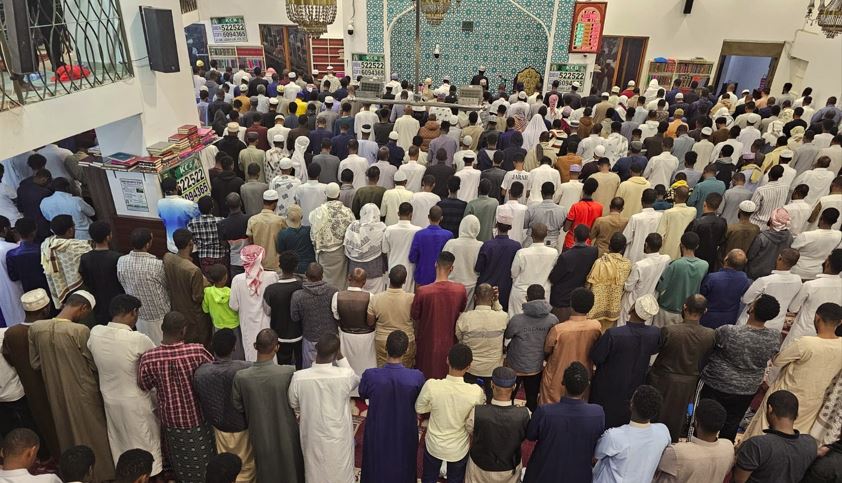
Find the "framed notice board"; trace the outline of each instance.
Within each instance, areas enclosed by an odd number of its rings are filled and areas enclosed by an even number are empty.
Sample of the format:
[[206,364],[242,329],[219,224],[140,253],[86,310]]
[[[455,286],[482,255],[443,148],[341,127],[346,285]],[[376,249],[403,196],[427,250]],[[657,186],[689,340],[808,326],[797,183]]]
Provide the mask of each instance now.
[[231,16],[227,17],[210,17],[212,35],[215,43],[240,43],[248,41],[246,28],[243,16]]
[[600,48],[604,24],[605,15],[607,6],[607,2],[577,2],[574,8],[569,49],[569,53],[598,53]]
[[209,57],[212,60],[217,60],[219,64],[219,69],[223,69],[230,66],[235,72],[240,64],[246,65],[249,71],[255,67],[259,67],[265,70],[266,64],[264,54],[264,50],[262,46],[224,46],[212,45],[208,47]]

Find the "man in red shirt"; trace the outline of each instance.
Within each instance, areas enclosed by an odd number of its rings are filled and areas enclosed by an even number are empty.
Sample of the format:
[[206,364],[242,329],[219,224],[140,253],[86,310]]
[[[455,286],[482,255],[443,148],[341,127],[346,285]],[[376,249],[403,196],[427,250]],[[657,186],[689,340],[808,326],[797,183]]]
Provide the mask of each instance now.
[[[582,195],[580,201],[572,205],[568,213],[563,229],[567,232],[564,243],[564,250],[569,249],[574,243],[573,228],[578,225],[585,225],[590,229],[596,219],[602,216],[603,210],[603,206],[592,199],[592,195],[598,189],[598,181],[592,178],[588,178],[583,182]],[[590,239],[586,242],[590,245]]]
[[173,311],[164,316],[162,327],[163,336],[162,345],[146,352],[141,356],[138,366],[138,386],[146,391],[156,388],[162,431],[166,439],[170,459],[179,481],[205,481],[205,470],[208,462],[215,453],[215,438],[211,426],[204,420],[194,388],[193,381],[194,372],[202,364],[212,362],[214,358],[202,345],[184,342],[187,326],[187,319],[183,314]]

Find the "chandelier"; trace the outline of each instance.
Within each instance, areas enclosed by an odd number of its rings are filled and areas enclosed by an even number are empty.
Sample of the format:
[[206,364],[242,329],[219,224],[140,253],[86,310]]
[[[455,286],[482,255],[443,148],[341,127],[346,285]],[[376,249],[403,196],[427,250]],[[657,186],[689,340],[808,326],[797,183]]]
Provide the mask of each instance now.
[[305,31],[313,37],[318,38],[327,32],[327,26],[335,21],[337,8],[336,0],[286,0],[286,12],[290,20],[298,25]]
[[450,7],[450,0],[420,0],[420,4],[421,12],[425,17],[430,25],[437,26],[441,24],[445,15]]
[[815,4],[815,0],[810,0],[807,11],[806,19],[812,24],[817,24],[825,34],[827,38],[834,38],[842,32],[842,0],[821,0],[817,10]]

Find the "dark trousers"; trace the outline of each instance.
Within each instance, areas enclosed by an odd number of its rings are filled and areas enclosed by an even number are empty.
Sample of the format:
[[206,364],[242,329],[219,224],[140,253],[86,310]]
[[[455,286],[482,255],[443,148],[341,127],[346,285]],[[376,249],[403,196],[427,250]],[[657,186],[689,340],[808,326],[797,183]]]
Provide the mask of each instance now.
[[476,384],[482,387],[485,393],[486,397],[486,404],[492,399],[491,377],[486,377],[476,376],[467,372],[464,377],[464,382],[471,384]]
[[[443,461],[434,457],[425,448],[423,458],[422,483],[437,483],[439,476],[439,472]],[[453,462],[447,462],[447,483],[464,483],[465,476],[468,458],[468,454],[459,461]]]
[[729,394],[715,390],[708,385],[704,385],[700,393],[699,400],[706,398],[717,400],[725,409],[727,414],[725,422],[719,434],[720,437],[734,441],[740,424],[754,396],[755,395],[741,395]]
[[538,374],[530,375],[518,376],[512,397],[515,398],[522,384],[524,389],[526,400],[526,405],[529,410],[533,412],[537,409],[538,397],[542,376],[542,372],[536,373]]
[[302,369],[302,340],[297,342],[289,343],[279,343],[279,349],[277,353],[277,360],[279,365],[294,365],[298,369]]
[[41,443],[38,454],[39,459],[46,460],[52,456],[58,459],[59,455],[51,455],[49,451],[48,446],[45,442],[43,434],[39,432],[31,413],[26,397],[25,396],[15,401],[7,402],[0,402],[0,437],[4,437],[13,430],[19,428],[29,428],[41,437]]

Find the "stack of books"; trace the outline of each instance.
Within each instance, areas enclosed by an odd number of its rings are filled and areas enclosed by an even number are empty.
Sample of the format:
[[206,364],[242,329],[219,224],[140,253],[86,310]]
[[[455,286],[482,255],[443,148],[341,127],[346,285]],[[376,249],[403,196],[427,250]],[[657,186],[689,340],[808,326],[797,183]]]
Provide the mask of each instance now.
[[169,137],[168,140],[173,146],[174,151],[179,153],[186,150],[191,148],[191,142],[188,134],[174,134]]
[[138,163],[137,157],[135,155],[119,152],[105,157],[103,164],[103,168],[108,169],[126,171],[132,171]]
[[137,164],[136,171],[150,173],[159,173],[163,169],[162,158],[159,156],[136,156]]

